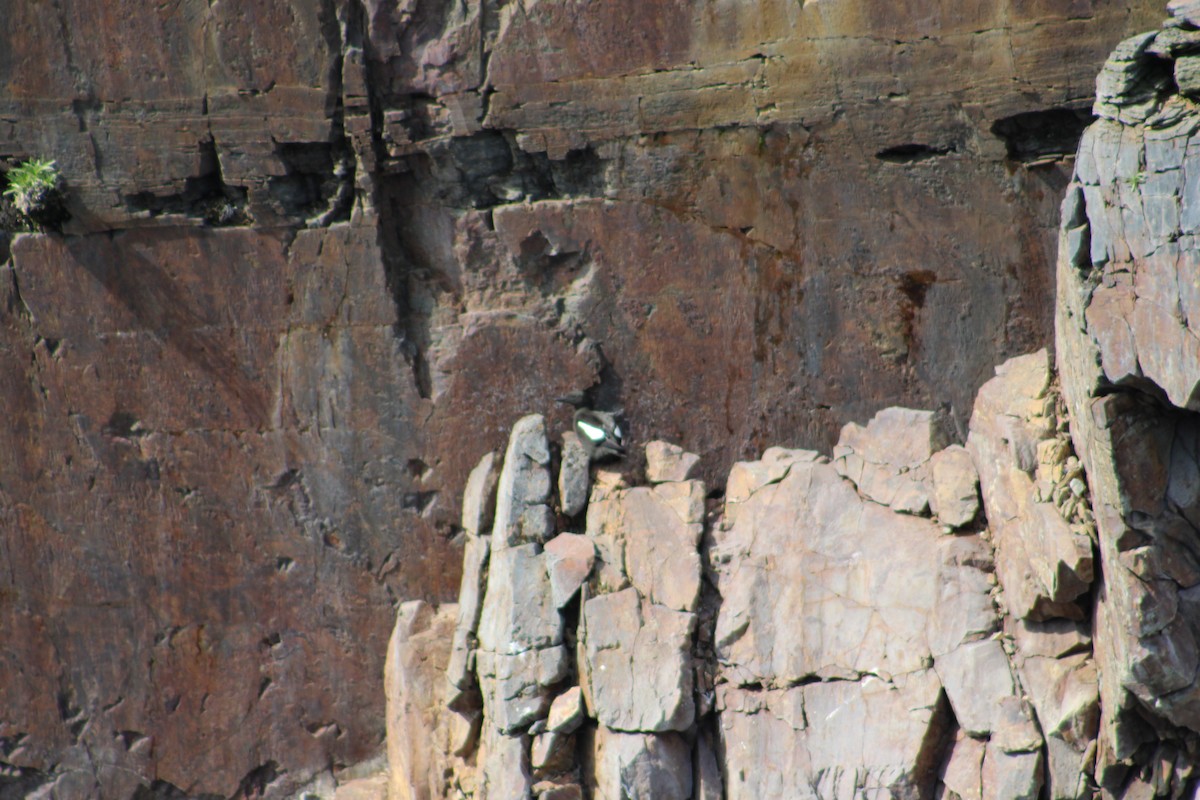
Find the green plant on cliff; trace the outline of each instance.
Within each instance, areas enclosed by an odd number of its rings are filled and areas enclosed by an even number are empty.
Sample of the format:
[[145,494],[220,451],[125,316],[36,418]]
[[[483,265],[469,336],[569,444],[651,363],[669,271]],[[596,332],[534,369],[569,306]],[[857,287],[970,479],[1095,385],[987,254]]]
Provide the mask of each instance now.
[[1146,173],[1142,171],[1138,171],[1126,179],[1128,184],[1134,191],[1138,191],[1145,182],[1146,180]]
[[5,174],[7,185],[2,194],[9,201],[21,219],[31,227],[55,227],[66,218],[62,197],[63,181],[55,161],[36,158],[24,162]]

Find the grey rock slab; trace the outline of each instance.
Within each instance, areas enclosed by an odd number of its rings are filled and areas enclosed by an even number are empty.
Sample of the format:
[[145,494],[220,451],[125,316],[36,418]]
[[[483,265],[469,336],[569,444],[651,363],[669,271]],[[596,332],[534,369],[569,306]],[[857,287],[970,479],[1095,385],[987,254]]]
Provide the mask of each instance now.
[[548,518],[552,523],[553,516],[547,505],[551,488],[549,470],[550,455],[543,416],[531,415],[523,418],[513,426],[497,486],[495,521],[493,529],[493,550],[514,546],[532,541],[542,542],[554,527],[546,524]]
[[769,797],[808,798],[857,797],[857,786],[887,786],[896,797],[917,796],[937,765],[929,765],[924,743],[930,735],[939,735],[946,720],[939,709],[940,685],[932,671],[921,670],[889,683],[869,675],[864,681],[834,681],[776,690],[745,690],[725,684],[718,688],[719,731],[725,753],[726,800],[752,800]]
[[926,626],[937,599],[941,541],[949,541],[930,520],[897,513],[863,499],[827,462],[794,462],[782,481],[764,486],[743,503],[732,526],[714,531],[713,558],[720,566],[716,575],[723,600],[715,631],[716,652],[726,678],[741,684],[782,684],[813,677],[856,677],[863,673],[895,675],[921,669],[928,658]]
[[960,726],[971,735],[982,736],[992,733],[1000,721],[1000,702],[1014,695],[1015,686],[1008,658],[998,640],[990,638],[964,644],[945,654],[936,657],[934,665]]
[[561,609],[571,601],[591,573],[596,557],[595,547],[588,537],[580,534],[562,533],[547,542],[544,551],[544,556],[549,579],[552,600],[555,607]]
[[558,486],[562,513],[569,517],[576,517],[586,508],[590,486],[590,461],[587,452],[577,436],[572,431],[563,435],[562,457],[559,471]]
[[498,456],[495,452],[486,453],[468,476],[463,496],[462,525],[463,529],[470,534],[481,535],[490,531],[494,519],[496,499],[496,489],[499,476]]
[[1095,663],[1089,652],[1061,658],[1033,657],[1019,658],[1018,669],[1022,684],[1034,708],[1043,731],[1047,737],[1056,737],[1074,746],[1081,754],[1096,735],[1100,714],[1098,676]]
[[692,796],[693,776],[690,746],[680,734],[623,733],[600,726],[592,732],[584,747],[590,753],[591,769],[595,782],[592,795],[595,800],[660,800],[664,798],[688,798]]
[[446,683],[443,666],[446,662],[456,611],[454,604],[447,604],[436,610],[423,600],[403,602],[397,611],[396,620],[388,645],[384,674],[387,734],[387,756],[391,796],[430,800],[429,790],[435,755],[428,743],[431,731],[435,730],[442,707],[441,696]]
[[509,736],[485,725],[486,732],[481,743],[479,758],[479,800],[531,800],[533,779],[529,759],[529,738],[522,736]]
[[583,607],[582,647],[584,655],[581,680],[586,681],[593,713],[602,725],[615,730],[657,732],[671,730],[687,730],[693,723],[695,711],[692,689],[691,643],[695,620],[694,615],[677,611],[642,600],[635,589],[630,589],[589,599]]
[[579,686],[574,686],[554,699],[551,705],[547,721],[549,730],[562,733],[572,733],[581,725],[586,716],[581,690]]
[[727,519],[739,504],[748,499],[761,488],[781,480],[788,473],[792,464],[824,460],[818,452],[807,450],[790,450],[774,447],[765,451],[761,460],[735,463],[730,471],[726,486],[726,513]]
[[482,651],[477,654],[477,672],[482,691],[487,724],[505,734],[513,734],[537,720],[544,719],[551,704],[551,687],[568,677],[570,673],[570,661],[566,648],[560,646],[525,651],[516,655],[498,654]]
[[950,754],[941,768],[939,776],[946,788],[959,796],[963,800],[982,800],[982,769],[986,746],[986,741],[968,736],[960,730],[951,749]]
[[538,774],[552,774],[566,772],[573,768],[575,760],[574,747],[574,738],[569,734],[553,731],[549,731],[533,736],[530,752],[530,761],[532,769]]
[[651,489],[637,487],[624,494],[623,524],[616,534],[625,540],[625,571],[634,587],[652,602],[677,611],[694,611],[699,599],[702,568],[699,546],[703,531],[704,484],[697,480],[681,483],[662,484]]
[[977,536],[963,536],[945,540],[940,548],[941,564],[936,580],[937,597],[933,612],[928,616],[927,637],[929,652],[936,658],[954,650],[963,644],[990,637],[1000,627],[1000,619],[991,596],[990,572],[992,564],[990,547]]
[[1011,618],[1006,619],[1005,629],[1012,637],[1016,645],[1018,653],[1022,658],[1042,657],[1056,659],[1077,653],[1091,651],[1091,633],[1086,623],[1067,619],[1058,619],[1041,622]]
[[932,491],[929,498],[931,510],[940,522],[953,528],[963,527],[975,519],[980,507],[978,474],[967,450],[959,445],[952,445],[934,454],[931,458]]
[[904,513],[922,514],[928,510],[931,491],[930,459],[934,453],[949,444],[944,418],[935,412],[893,407],[881,411],[864,427],[852,422],[844,426],[834,452],[834,465],[838,472],[854,483],[863,496]]
[[1200,0],[1171,0],[1167,4],[1167,11],[1171,16],[1192,26],[1200,27]]
[[1010,754],[990,744],[986,748],[982,771],[982,797],[986,800],[1037,800],[1043,784],[1042,763],[1042,755],[1041,751]]
[[687,452],[677,445],[661,441],[654,441],[647,444],[645,448],[647,480],[652,484],[673,481],[688,481],[700,459],[698,455]]
[[463,556],[463,570],[458,603],[458,615],[449,665],[447,669],[447,677],[457,687],[466,688],[474,683],[470,673],[470,654],[477,642],[476,634],[482,612],[485,586],[485,572],[490,551],[490,537],[468,535]]
[[596,567],[600,589],[604,591],[616,591],[629,586],[629,578],[625,571],[625,554],[626,540],[622,532],[624,528],[624,500],[626,489],[622,476],[612,472],[598,471],[592,489],[586,519],[586,534],[596,548],[598,560]]
[[477,633],[480,648],[494,653],[515,654],[530,649],[560,644],[563,639],[563,621],[553,601],[553,594],[546,566],[546,558],[537,544],[530,544],[496,550],[494,536],[486,592]]

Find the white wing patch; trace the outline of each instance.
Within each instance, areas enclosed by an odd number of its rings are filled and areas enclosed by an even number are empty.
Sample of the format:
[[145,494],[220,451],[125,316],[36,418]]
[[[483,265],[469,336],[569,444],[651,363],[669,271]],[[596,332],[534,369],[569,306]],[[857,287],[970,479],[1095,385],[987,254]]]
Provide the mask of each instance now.
[[607,437],[603,429],[582,420],[576,422],[577,429],[592,442],[601,442]]

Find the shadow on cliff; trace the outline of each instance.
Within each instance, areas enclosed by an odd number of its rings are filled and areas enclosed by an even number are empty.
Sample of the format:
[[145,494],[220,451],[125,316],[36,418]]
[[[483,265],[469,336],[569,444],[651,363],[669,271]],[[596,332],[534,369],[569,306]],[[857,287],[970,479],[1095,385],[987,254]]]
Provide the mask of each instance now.
[[[118,306],[125,309],[138,329],[153,336],[213,381],[232,406],[230,410],[243,416],[246,427],[265,427],[270,421],[270,407],[267,388],[249,375],[226,340],[233,332],[229,322],[214,318],[221,299],[214,295],[205,314],[203,299],[186,289],[168,268],[138,253],[136,247],[118,247],[117,239],[130,235],[122,232],[109,232],[106,247],[96,247],[94,237],[67,240],[67,249],[73,261],[89,273]],[[202,251],[209,250],[210,234],[193,230],[155,230],[155,241],[188,240]],[[196,256],[203,263],[220,256],[217,251]]]

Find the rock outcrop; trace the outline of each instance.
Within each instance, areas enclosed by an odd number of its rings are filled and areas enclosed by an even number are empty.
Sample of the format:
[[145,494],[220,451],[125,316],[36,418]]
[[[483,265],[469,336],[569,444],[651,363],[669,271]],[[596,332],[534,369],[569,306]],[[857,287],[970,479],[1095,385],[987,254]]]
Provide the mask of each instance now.
[[[468,544],[461,605],[442,614],[459,622],[454,643],[479,642],[470,652],[449,654],[442,690],[429,692],[428,732],[397,734],[407,743],[455,742],[415,775],[416,756],[392,756],[392,774],[410,783],[391,795],[405,798],[440,782],[444,796],[491,798],[709,798],[814,797],[1088,798],[1091,794],[1100,706],[1096,663],[1076,584],[1092,589],[1089,518],[1041,484],[1080,480],[1048,356],[1044,351],[1005,363],[979,395],[967,449],[953,443],[942,414],[887,408],[865,426],[847,425],[834,462],[816,452],[775,448],[732,469],[723,507],[707,515],[705,484],[687,477],[695,459],[671,444],[646,445],[651,486],[629,486],[619,474],[596,470],[582,533],[546,531],[505,539],[500,526],[543,506],[560,507],[542,454],[550,452],[541,416],[526,417],[514,426],[500,480],[495,531]],[[484,583],[474,547],[490,540],[491,555],[481,615],[463,614]],[[481,721],[479,740],[451,732]],[[930,503],[940,485],[954,503]],[[496,569],[497,559],[516,558],[521,567]],[[1056,522],[1023,509],[1041,504]],[[931,508],[949,507],[951,520],[935,517]],[[426,679],[422,661],[408,684]],[[488,455],[473,475],[494,468]]]
[[1101,724],[1095,776],[1107,793],[1179,795],[1193,778],[1200,739],[1200,689],[1196,681],[1200,658],[1200,621],[1193,598],[1200,592],[1200,489],[1200,416],[1200,255],[1196,237],[1200,211],[1200,177],[1193,159],[1200,119],[1191,100],[1195,97],[1194,64],[1200,45],[1195,3],[1171,2],[1172,19],[1161,30],[1130,38],[1116,48],[1098,80],[1097,120],[1084,134],[1074,177],[1063,205],[1058,272],[1057,352],[1063,390],[1070,408],[1072,436],[1088,473],[1103,585],[1096,598],[1093,634],[1100,680]]

